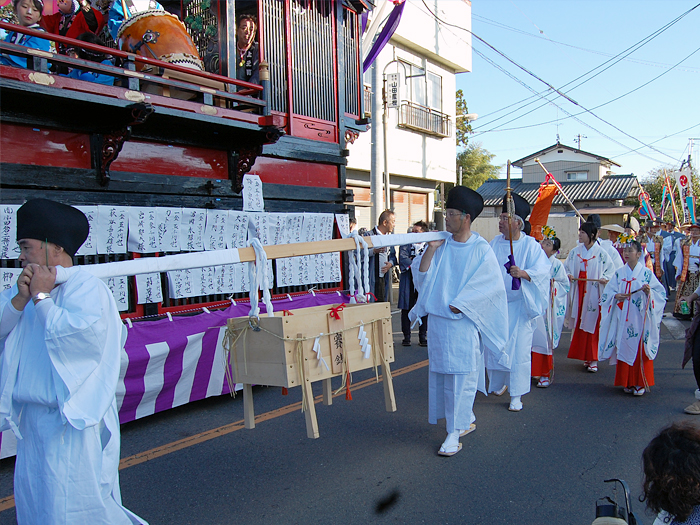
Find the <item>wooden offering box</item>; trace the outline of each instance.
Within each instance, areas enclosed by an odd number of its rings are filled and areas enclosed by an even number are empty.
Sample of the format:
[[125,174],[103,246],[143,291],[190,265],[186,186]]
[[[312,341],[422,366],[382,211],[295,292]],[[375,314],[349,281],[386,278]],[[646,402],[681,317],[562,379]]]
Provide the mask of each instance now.
[[[347,373],[380,366],[382,370],[386,411],[397,411],[389,365],[394,359],[394,355],[390,307],[389,303],[328,305],[274,313],[275,317],[259,317],[259,331],[251,325],[248,317],[228,319],[227,339],[232,343],[236,341],[229,350],[229,358],[235,383],[243,384],[245,427],[251,429],[255,427],[252,391],[252,385],[266,385],[290,388],[302,385],[308,438],[318,438],[319,434],[311,383],[323,380],[323,404],[332,405],[331,377],[347,377]],[[359,336],[361,324],[371,349],[364,352]],[[315,345],[320,352],[322,361],[314,349]]]

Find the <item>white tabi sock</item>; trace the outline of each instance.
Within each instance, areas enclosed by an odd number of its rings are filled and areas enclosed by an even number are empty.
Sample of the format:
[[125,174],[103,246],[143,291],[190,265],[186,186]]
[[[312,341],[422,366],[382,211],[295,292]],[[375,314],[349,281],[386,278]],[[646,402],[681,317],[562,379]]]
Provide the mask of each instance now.
[[455,447],[459,445],[459,439],[461,430],[457,429],[453,433],[448,433],[446,438],[442,445],[443,448],[446,449],[449,447]]

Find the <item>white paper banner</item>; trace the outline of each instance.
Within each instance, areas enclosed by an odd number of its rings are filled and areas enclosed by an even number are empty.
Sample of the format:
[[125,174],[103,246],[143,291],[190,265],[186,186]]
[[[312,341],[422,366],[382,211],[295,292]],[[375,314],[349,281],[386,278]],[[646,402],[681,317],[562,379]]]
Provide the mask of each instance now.
[[16,283],[18,276],[22,273],[22,268],[0,268],[0,291],[6,290],[12,287]]
[[243,189],[242,193],[243,201],[243,211],[247,211],[260,212],[264,211],[263,188],[261,178],[257,175],[246,174],[243,178]]
[[82,212],[87,218],[89,226],[89,232],[86,240],[76,253],[77,256],[92,255],[98,254],[97,247],[98,210],[98,206],[73,206]]
[[0,258],[5,259],[17,259],[20,254],[16,236],[17,230],[16,217],[16,213],[20,206],[18,205],[3,205],[0,209]]
[[163,301],[161,284],[160,273],[152,273],[137,275],[136,278],[138,304],[153,303],[158,303]]
[[182,219],[182,208],[156,208],[157,212],[156,215],[158,226],[158,235],[159,251],[164,252],[180,252],[180,231]]
[[182,217],[180,231],[180,247],[181,251],[200,251],[204,250],[203,238],[204,234],[206,219],[206,210],[201,209],[183,208],[182,213]]
[[125,254],[127,251],[127,238],[129,219],[129,208],[124,206],[116,206],[100,205],[98,208],[98,219],[96,232],[97,240],[97,254]]
[[146,254],[155,253],[159,251],[157,217],[156,208],[150,207],[135,207],[129,209],[129,217],[128,250],[132,252]]
[[216,210],[208,209],[206,212],[206,226],[204,236],[204,248],[207,250],[221,250],[226,249],[229,236],[228,210]]
[[113,295],[119,311],[129,311],[128,277],[122,276],[120,277],[113,277],[102,279],[111,291]]

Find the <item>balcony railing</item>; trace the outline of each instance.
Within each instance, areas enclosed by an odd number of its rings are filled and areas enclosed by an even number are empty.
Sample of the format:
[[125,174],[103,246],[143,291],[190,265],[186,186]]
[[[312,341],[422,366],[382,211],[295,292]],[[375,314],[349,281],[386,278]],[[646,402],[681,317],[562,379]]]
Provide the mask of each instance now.
[[448,115],[427,107],[408,101],[402,101],[399,112],[399,127],[415,130],[428,134],[440,137],[449,137],[452,133],[452,123]]

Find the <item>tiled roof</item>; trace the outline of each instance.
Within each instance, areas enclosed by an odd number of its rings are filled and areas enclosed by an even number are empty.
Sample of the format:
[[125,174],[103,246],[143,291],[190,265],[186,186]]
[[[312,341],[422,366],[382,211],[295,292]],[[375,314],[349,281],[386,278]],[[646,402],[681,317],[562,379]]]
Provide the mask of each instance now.
[[[623,200],[632,195],[637,195],[639,185],[635,175],[604,176],[601,181],[588,181],[566,182],[561,184],[568,197],[575,203],[579,201],[600,201]],[[507,181],[503,179],[492,179],[487,181],[476,190],[484,199],[484,206],[496,206],[502,203]],[[526,199],[531,206],[537,199],[540,183],[522,183],[522,179],[511,179],[511,189],[516,193]],[[553,200],[553,205],[561,205],[567,202],[559,193]]]

